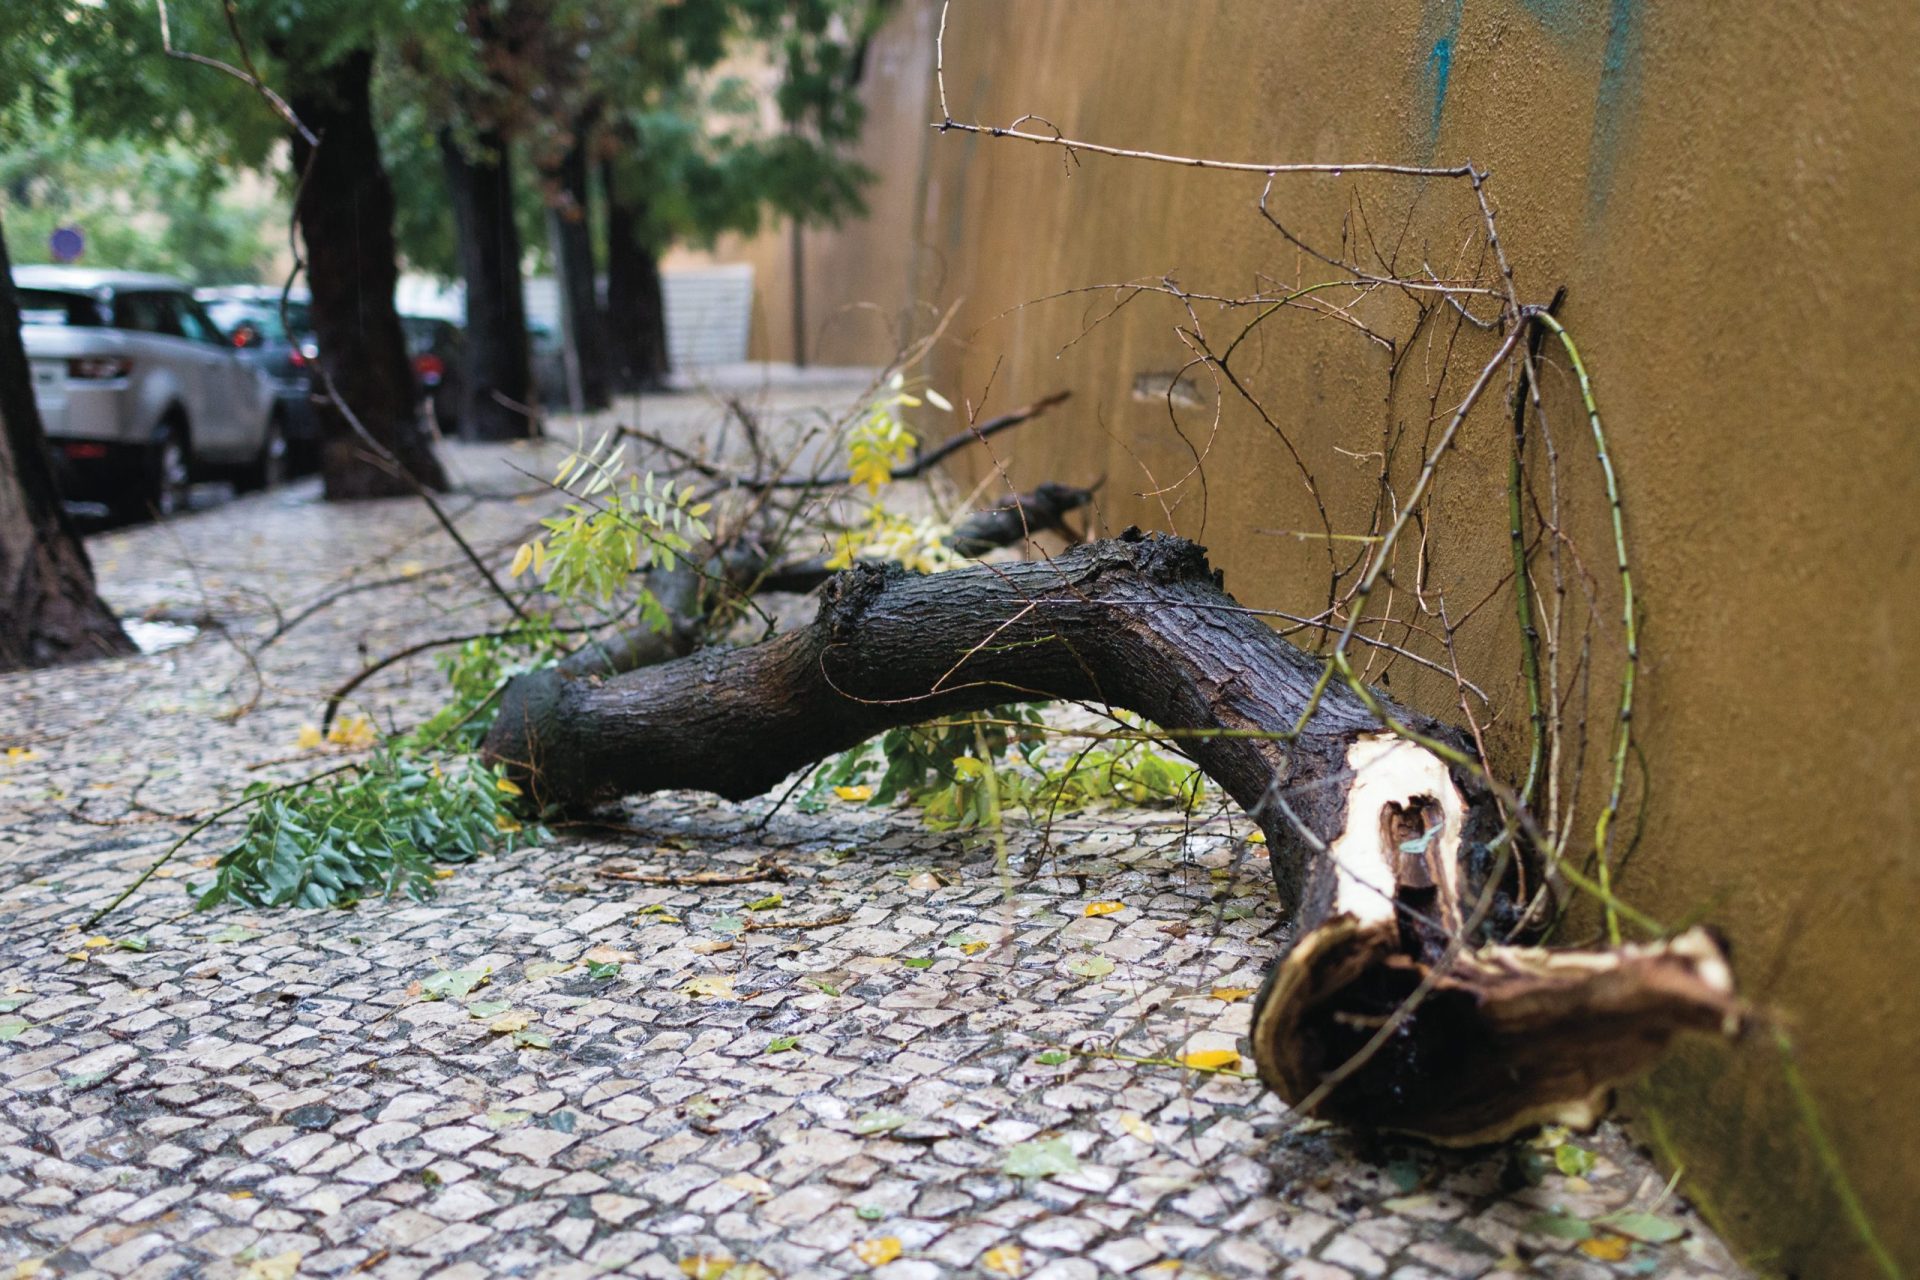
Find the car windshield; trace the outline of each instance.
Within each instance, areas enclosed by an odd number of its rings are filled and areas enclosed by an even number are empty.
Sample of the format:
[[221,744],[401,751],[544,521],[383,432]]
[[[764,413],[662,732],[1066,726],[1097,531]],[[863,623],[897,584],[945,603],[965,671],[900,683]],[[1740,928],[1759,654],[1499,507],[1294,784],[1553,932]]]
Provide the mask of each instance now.
[[101,327],[105,322],[97,299],[85,294],[43,289],[19,289],[18,300],[23,324],[62,327]]
[[278,308],[249,303],[230,301],[214,301],[206,304],[206,311],[221,328],[231,334],[244,325],[254,327],[267,341],[278,342],[285,341],[285,335],[279,319]]

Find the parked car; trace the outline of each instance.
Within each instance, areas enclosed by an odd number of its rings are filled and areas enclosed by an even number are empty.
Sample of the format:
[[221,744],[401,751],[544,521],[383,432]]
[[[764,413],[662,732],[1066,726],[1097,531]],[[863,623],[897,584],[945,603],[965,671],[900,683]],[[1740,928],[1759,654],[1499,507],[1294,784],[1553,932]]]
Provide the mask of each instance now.
[[152,510],[164,517],[186,506],[191,483],[202,476],[227,475],[248,489],[278,482],[286,468],[286,432],[271,380],[264,370],[244,359],[183,284],[166,276],[67,267],[22,266],[12,272],[22,314],[22,337],[50,447],[69,497],[103,497],[121,510]]
[[565,407],[569,398],[563,339],[555,327],[543,321],[530,318],[527,323],[532,376],[538,402],[546,407]]
[[261,366],[274,381],[279,410],[286,429],[290,462],[294,470],[309,470],[318,464],[320,423],[314,400],[318,349],[311,325],[311,303],[305,291],[296,291],[287,298],[283,312],[281,290],[272,286],[238,285],[196,289],[195,295],[244,360]]
[[444,435],[454,435],[459,427],[465,368],[465,343],[463,330],[449,319],[403,314],[401,319],[420,400],[431,407],[436,428]]

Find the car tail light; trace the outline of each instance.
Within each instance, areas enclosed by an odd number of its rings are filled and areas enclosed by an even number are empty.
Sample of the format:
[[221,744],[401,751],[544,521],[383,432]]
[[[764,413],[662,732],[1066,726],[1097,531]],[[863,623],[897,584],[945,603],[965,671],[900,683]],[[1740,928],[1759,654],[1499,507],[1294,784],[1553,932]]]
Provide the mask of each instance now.
[[78,380],[108,380],[127,376],[131,369],[131,361],[121,357],[84,357],[71,359],[67,363],[68,377]]
[[413,364],[416,375],[423,381],[436,382],[445,374],[445,364],[441,358],[431,353],[422,353],[414,358]]
[[288,357],[291,366],[295,368],[303,368],[316,361],[318,356],[318,348],[316,343],[309,341],[294,346],[290,349]]
[[70,460],[98,460],[106,458],[108,451],[106,444],[94,442],[65,442],[62,446],[63,454]]

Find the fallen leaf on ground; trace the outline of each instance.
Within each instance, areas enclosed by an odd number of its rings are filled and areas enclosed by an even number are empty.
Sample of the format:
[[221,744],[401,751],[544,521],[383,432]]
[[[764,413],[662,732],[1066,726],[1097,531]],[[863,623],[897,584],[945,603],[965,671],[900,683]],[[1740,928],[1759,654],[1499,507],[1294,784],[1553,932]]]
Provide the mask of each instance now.
[[1610,1234],[1583,1240],[1576,1246],[1581,1253],[1604,1262],[1616,1262],[1624,1260],[1631,1251],[1631,1242],[1624,1236]]
[[853,1246],[853,1251],[857,1258],[871,1267],[879,1267],[891,1262],[900,1257],[902,1250],[901,1242],[897,1237],[887,1236],[860,1241]]
[[251,940],[259,936],[256,932],[236,924],[227,926],[208,936],[208,941],[218,944],[233,944]]
[[0,1017],[0,1042],[10,1042],[32,1026],[23,1018],[18,1016]]
[[539,1050],[549,1050],[552,1046],[551,1036],[542,1031],[529,1028],[512,1032],[512,1043],[519,1048]]
[[28,748],[14,747],[8,747],[5,752],[7,763],[11,766],[21,764],[37,758],[38,753]]
[[635,952],[621,950],[605,945],[598,945],[585,952],[581,959],[589,963],[609,963],[620,964],[637,959]]
[[1251,844],[1267,844],[1267,839],[1266,834],[1262,831],[1256,831],[1247,836],[1247,842]]
[[1007,1244],[989,1249],[981,1256],[980,1263],[983,1269],[998,1274],[1009,1276],[1018,1276],[1022,1273],[1024,1265],[1022,1250],[1018,1245]]
[[1125,904],[1120,901],[1098,901],[1089,903],[1084,907],[1084,916],[1089,917],[1098,917],[1113,914],[1125,909]]
[[1688,1228],[1680,1222],[1645,1211],[1620,1211],[1596,1220],[1597,1224],[1612,1232],[1649,1244],[1669,1243],[1686,1235]]
[[932,870],[918,872],[907,879],[907,887],[911,889],[925,891],[937,889],[945,886],[947,882],[940,875]]
[[478,969],[444,970],[433,973],[421,982],[422,997],[427,1000],[439,1000],[450,996],[457,999],[464,997],[490,981],[490,970],[485,968]]
[[252,1260],[244,1274],[246,1280],[291,1280],[297,1273],[302,1254],[297,1251],[288,1251],[272,1257]]
[[783,896],[776,892],[762,897],[746,904],[744,909],[749,911],[768,910],[774,909],[783,905]]
[[1235,1049],[1211,1049],[1191,1052],[1183,1055],[1180,1060],[1182,1064],[1188,1067],[1201,1070],[1214,1070],[1237,1067],[1241,1056]]
[[1111,974],[1114,969],[1114,962],[1106,957],[1092,954],[1075,957],[1067,961],[1066,968],[1073,974],[1086,978],[1098,978]]
[[863,802],[871,800],[873,793],[872,787],[865,785],[855,785],[853,786],[837,786],[833,788],[834,792],[841,800],[851,802]]
[[1133,1112],[1122,1112],[1118,1117],[1118,1122],[1125,1133],[1144,1143],[1151,1145],[1157,1141],[1153,1129],[1141,1116]]
[[1009,1176],[1026,1177],[1043,1177],[1077,1172],[1081,1166],[1065,1137],[1023,1142],[1009,1149],[1001,1170]]
[[1563,1214],[1545,1213],[1536,1215],[1527,1221],[1523,1230],[1528,1233],[1575,1241],[1586,1240],[1593,1235],[1591,1227],[1587,1221]]
[[768,1044],[764,1052],[768,1054],[775,1054],[790,1051],[798,1047],[799,1037],[790,1035],[773,1038]]
[[696,998],[736,999],[734,988],[734,977],[730,975],[701,975],[691,979],[681,986],[680,992]]
[[964,954],[971,955],[976,954],[988,948],[990,944],[986,941],[970,940],[958,944],[960,949]]
[[734,949],[735,944],[731,941],[712,939],[701,939],[689,943],[689,949],[697,954],[706,955],[716,954]]
[[521,1032],[531,1025],[533,1015],[523,1010],[506,1012],[488,1021],[488,1031],[498,1034]]
[[489,1127],[497,1130],[510,1128],[530,1120],[530,1112],[498,1108],[487,1111],[483,1122]]
[[564,962],[545,961],[529,964],[524,971],[525,979],[537,981],[564,973],[576,967],[574,963]]
[[679,1264],[681,1271],[692,1280],[721,1280],[736,1263],[730,1255],[712,1255],[698,1254],[681,1260]]
[[1254,989],[1241,987],[1216,987],[1210,992],[1211,998],[1225,1002],[1231,1003],[1250,996],[1254,993]]
[[741,1172],[729,1176],[721,1180],[723,1185],[757,1196],[772,1195],[773,1187],[768,1181],[751,1173]]
[[324,743],[325,739],[318,727],[310,724],[303,724],[298,731],[296,738],[297,748],[301,750],[310,750],[318,748]]
[[1036,1061],[1042,1065],[1054,1066],[1063,1064],[1069,1060],[1070,1054],[1063,1050],[1048,1050],[1037,1055]]
[[853,1131],[857,1134],[862,1135],[893,1131],[908,1122],[908,1117],[901,1112],[889,1110],[881,1110],[867,1113],[856,1120]]
[[915,969],[928,969],[934,962],[933,957],[908,957],[901,960],[903,966]]
[[500,1000],[498,1001],[481,1001],[472,1003],[467,1006],[467,1012],[471,1018],[482,1020],[492,1019],[506,1012],[512,1006],[510,1001]]

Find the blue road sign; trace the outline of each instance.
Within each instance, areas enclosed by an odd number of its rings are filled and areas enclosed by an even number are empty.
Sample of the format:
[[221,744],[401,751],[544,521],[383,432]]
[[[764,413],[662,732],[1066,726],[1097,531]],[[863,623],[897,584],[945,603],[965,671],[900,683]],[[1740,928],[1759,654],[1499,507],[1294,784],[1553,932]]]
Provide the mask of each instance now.
[[85,237],[78,227],[64,226],[56,229],[50,237],[50,245],[53,255],[57,261],[64,263],[74,262],[82,256],[85,248]]

